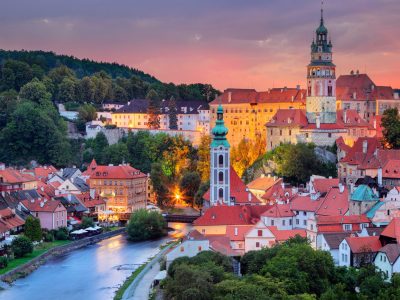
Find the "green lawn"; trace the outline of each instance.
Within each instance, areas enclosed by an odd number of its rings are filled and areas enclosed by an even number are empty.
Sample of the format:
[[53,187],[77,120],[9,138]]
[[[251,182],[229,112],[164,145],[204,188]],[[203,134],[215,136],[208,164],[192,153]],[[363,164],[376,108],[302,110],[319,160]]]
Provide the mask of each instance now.
[[67,240],[65,241],[64,241],[45,242],[36,246],[31,254],[24,256],[26,257],[18,258],[14,259],[8,262],[8,266],[4,269],[0,269],[0,275],[5,273],[19,266],[28,262],[38,256],[44,253],[50,249],[55,247],[58,246],[70,243],[71,241]]
[[143,265],[142,265],[138,268],[127,278],[123,284],[116,292],[115,297],[114,295],[114,300],[121,300],[125,291],[139,274],[144,268],[147,264],[147,263]]

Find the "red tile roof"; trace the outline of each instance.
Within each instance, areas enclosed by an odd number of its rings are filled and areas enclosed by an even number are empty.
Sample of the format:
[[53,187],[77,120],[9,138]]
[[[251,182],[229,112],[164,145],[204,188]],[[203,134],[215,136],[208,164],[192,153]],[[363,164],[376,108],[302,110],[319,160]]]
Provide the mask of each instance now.
[[96,195],[94,199],[91,198],[89,193],[85,193],[81,194],[76,194],[75,197],[79,199],[84,206],[88,208],[92,208],[98,205],[102,205],[106,204],[106,202],[102,196]]
[[283,179],[279,178],[271,188],[266,191],[266,192],[261,198],[265,200],[270,201],[280,200],[285,201],[289,200],[293,196],[293,192],[291,187],[284,187],[283,184]]
[[40,200],[31,200],[33,201],[27,200],[20,201],[26,208],[32,212],[53,212],[59,207],[65,210],[66,210],[59,200],[52,200],[48,201]]
[[213,206],[206,210],[206,212],[193,223],[196,226],[208,226],[231,225],[247,225],[254,224],[260,219],[260,214],[269,208],[269,206],[264,205],[262,206]]
[[16,170],[8,168],[4,170],[0,170],[0,178],[3,178],[3,181],[6,183],[19,183],[35,181],[37,180],[31,175],[29,174],[24,174],[17,170]]
[[258,92],[253,89],[232,89],[232,88],[224,91],[223,93],[210,103],[212,105],[225,104],[249,103],[253,104],[260,103],[291,103],[295,102],[305,104],[306,96],[306,91],[301,89],[293,88],[274,88],[264,92]]
[[356,100],[371,100],[372,96],[371,94],[373,85],[375,86],[374,82],[365,74],[356,74],[352,75],[343,75],[339,76],[336,82],[336,96],[338,100],[354,100],[354,95]]
[[350,150],[351,148],[350,146],[346,145],[346,144],[342,136],[340,137],[336,140],[336,144],[339,150],[340,149],[342,151],[346,152]]
[[317,216],[317,229],[318,233],[338,233],[345,232],[344,227],[343,229],[343,224],[352,224],[352,230],[347,232],[357,232],[362,230],[360,224],[364,223],[371,224],[370,220],[364,215],[359,216],[359,215],[346,216],[338,215],[332,216]]
[[382,232],[381,235],[395,239],[396,239],[397,243],[400,243],[400,218],[393,218],[387,226]]
[[282,180],[281,178],[267,177],[263,176],[265,177],[260,177],[247,184],[247,186],[249,189],[260,190],[266,191],[267,190],[273,186],[273,185]]
[[382,246],[378,236],[369,236],[367,237],[349,237],[345,238],[350,248],[353,253],[377,252],[378,252]]
[[55,189],[52,185],[44,183],[45,182],[39,181],[37,183],[37,191],[40,196],[45,198],[49,200],[53,197],[55,196]]
[[331,215],[346,214],[349,208],[349,196],[347,187],[343,187],[343,192],[340,192],[340,189],[337,187],[331,187],[327,193],[324,198],[318,200],[320,203],[320,205],[316,212],[317,215],[327,215],[327,216]]
[[320,204],[319,201],[315,200],[311,200],[310,196],[306,196],[296,195],[290,203],[291,210],[296,211],[307,211],[314,212],[318,209]]
[[378,251],[381,252],[385,253],[388,258],[389,262],[392,264],[394,264],[400,255],[400,245],[398,244],[387,244]]
[[22,218],[15,214],[13,210],[9,208],[5,208],[5,209],[0,210],[0,233],[2,233],[6,232],[11,229],[14,229],[25,224],[25,222]]
[[382,176],[385,178],[400,179],[400,154],[398,158],[399,159],[388,159],[384,164],[382,170]]
[[325,193],[332,187],[337,187],[339,184],[339,179],[337,178],[315,178],[313,182],[313,185],[314,189],[316,192]]
[[279,218],[286,217],[291,217],[295,215],[290,208],[290,204],[274,204],[273,206],[262,214],[262,216],[267,217]]
[[34,169],[34,173],[36,178],[41,179],[43,179],[42,178],[47,180],[48,176],[53,173],[57,172],[57,169],[53,166],[52,165],[48,166],[38,167]]
[[147,175],[132,167],[128,165],[120,165],[118,166],[98,166],[91,172],[90,177],[92,179],[127,179],[142,178],[147,176]]
[[[364,160],[368,165],[370,160],[374,158],[374,153],[377,151],[375,150],[383,147],[376,137],[359,137],[356,141],[346,154],[346,156],[340,162],[345,162],[350,164],[359,165],[364,163]],[[367,143],[366,153],[363,153],[363,143]]]
[[[233,241],[243,241],[246,239],[244,238],[248,231],[252,229],[253,227],[253,225],[244,225],[240,226],[232,225],[228,225],[226,228],[226,234],[232,242]],[[237,234],[235,234],[235,231],[237,231]]]
[[277,242],[282,242],[294,237],[297,235],[298,235],[305,238],[306,236],[307,238],[306,230],[302,229],[284,230],[278,230],[276,226],[267,226],[267,227],[272,233],[274,235]]
[[280,126],[289,127],[305,127],[308,125],[308,121],[305,112],[305,110],[299,109],[279,109],[273,117],[266,125],[266,126],[271,127],[282,127]]

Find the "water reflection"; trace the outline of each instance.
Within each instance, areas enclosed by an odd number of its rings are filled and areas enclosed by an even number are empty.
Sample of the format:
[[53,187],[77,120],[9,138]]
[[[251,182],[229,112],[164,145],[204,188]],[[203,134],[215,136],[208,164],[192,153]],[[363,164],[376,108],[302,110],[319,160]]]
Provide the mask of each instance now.
[[169,240],[174,236],[183,235],[190,229],[186,224],[169,223],[170,227],[176,229],[170,236],[156,241],[149,241],[137,243],[128,242],[125,236],[118,236],[67,254],[52,259],[33,273],[27,277],[16,281],[12,286],[0,292],[0,299],[15,300],[25,299],[34,300],[60,299],[62,298],[70,300],[79,299],[83,299],[87,300],[92,299],[112,299],[116,290],[126,277],[130,275],[133,269],[139,265],[147,261],[149,257],[155,255],[158,251],[159,246]]

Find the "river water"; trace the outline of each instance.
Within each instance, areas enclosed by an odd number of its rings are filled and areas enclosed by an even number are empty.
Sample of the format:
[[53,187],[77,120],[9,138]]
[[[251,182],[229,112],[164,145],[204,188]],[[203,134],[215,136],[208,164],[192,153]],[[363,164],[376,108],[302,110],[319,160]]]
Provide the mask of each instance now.
[[116,290],[132,272],[139,265],[144,263],[159,251],[159,246],[177,235],[177,232],[184,234],[191,228],[189,224],[169,223],[169,226],[177,230],[174,234],[159,240],[133,243],[127,241],[125,235],[120,235],[52,259],[25,278],[16,280],[13,284],[0,292],[0,300],[56,300],[60,299],[67,300],[113,299]]

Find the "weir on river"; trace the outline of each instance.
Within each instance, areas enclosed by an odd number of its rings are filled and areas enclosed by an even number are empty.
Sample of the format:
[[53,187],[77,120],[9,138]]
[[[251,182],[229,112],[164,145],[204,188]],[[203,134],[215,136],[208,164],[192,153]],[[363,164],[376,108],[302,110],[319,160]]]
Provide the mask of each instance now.
[[[120,235],[58,257],[53,258],[25,278],[19,279],[4,290],[0,290],[0,299],[15,300],[27,299],[32,300],[54,300],[58,299],[79,300],[92,300],[112,299],[116,290],[132,272],[138,266],[144,263],[159,251],[159,246],[172,239],[172,235],[158,240],[133,243],[126,240],[126,236]],[[169,227],[173,228],[185,233],[190,229],[190,224],[169,223]]]

